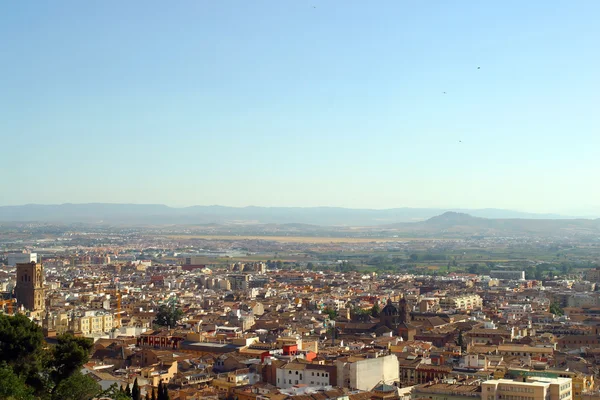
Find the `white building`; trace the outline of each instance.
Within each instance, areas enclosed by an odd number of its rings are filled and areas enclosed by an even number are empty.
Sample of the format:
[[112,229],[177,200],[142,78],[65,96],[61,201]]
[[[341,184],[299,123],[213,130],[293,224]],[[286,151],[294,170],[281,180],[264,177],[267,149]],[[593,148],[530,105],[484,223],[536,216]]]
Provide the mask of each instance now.
[[20,252],[22,253],[9,253],[7,256],[7,264],[14,267],[18,263],[29,263],[33,262],[37,263],[37,254],[35,253],[24,253]]
[[525,304],[521,305],[508,305],[502,309],[502,314],[505,319],[510,320],[520,320],[525,317],[529,316],[532,312],[532,308],[530,304]]
[[525,382],[521,382],[507,379],[489,380],[482,383],[481,400],[494,400],[498,399],[509,400],[572,400],[572,378],[551,378],[531,377]]
[[399,362],[396,355],[389,355],[380,357],[368,358],[356,356],[352,356],[341,358],[336,361],[337,373],[337,386],[357,390],[371,391],[378,383],[392,384],[399,381]]
[[294,362],[290,362],[276,369],[276,383],[277,387],[284,389],[290,388],[297,385],[305,385],[311,387],[324,387],[331,386],[331,378],[330,373],[325,366],[308,364]]

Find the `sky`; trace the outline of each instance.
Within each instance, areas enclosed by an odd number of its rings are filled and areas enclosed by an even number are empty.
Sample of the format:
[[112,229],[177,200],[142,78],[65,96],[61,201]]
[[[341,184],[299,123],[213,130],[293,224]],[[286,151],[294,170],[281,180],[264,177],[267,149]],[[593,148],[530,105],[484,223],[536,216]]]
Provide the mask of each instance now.
[[194,1],[115,0],[87,1],[42,0],[3,2],[0,8],[0,205],[103,202],[120,203],[158,203],[170,205],[287,206],[502,208],[526,211],[600,215],[600,111],[599,2],[595,0],[413,1],[316,0]]

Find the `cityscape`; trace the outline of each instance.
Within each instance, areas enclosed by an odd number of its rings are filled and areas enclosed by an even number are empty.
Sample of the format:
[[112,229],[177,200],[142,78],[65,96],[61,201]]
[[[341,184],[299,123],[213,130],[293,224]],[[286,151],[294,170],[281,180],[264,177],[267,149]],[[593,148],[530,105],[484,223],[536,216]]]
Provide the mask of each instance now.
[[600,373],[596,359],[600,343],[600,265],[600,237],[575,234],[569,237],[523,235],[514,237],[456,234],[451,238],[347,237],[342,229],[337,236],[307,236],[247,236],[244,227],[229,225],[230,234],[186,232],[191,227],[123,227],[79,224],[3,223],[0,229],[2,309],[4,316],[24,315],[50,345],[65,337],[86,338],[90,353],[81,359],[79,374],[94,381],[99,399],[125,395],[135,388],[139,398],[156,396],[158,390],[174,399],[427,399],[501,398],[594,400],[600,396],[595,380]]
[[412,1],[408,0],[182,0],[22,1],[0,2],[0,400],[600,400],[600,133],[599,0]]

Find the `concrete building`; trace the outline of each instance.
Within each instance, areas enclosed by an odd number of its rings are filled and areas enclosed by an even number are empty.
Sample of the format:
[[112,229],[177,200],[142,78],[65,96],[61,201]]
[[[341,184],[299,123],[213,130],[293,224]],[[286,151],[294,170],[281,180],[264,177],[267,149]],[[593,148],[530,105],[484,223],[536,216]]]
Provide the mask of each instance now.
[[289,362],[276,369],[276,386],[283,389],[299,385],[304,385],[314,387],[335,386],[336,382],[336,367],[329,365],[310,364],[294,362]]
[[572,380],[569,378],[553,378],[531,377],[524,382],[506,379],[490,380],[482,383],[481,396],[481,400],[495,400],[499,399],[508,400],[572,400]]
[[449,400],[470,400],[479,399],[481,396],[481,386],[476,382],[432,381],[427,383],[419,385],[415,385],[412,389],[412,399]]
[[91,336],[109,332],[113,327],[113,316],[111,312],[97,311],[86,311],[84,315],[74,319],[75,330],[82,332],[86,336]]
[[19,305],[30,311],[43,311],[45,306],[45,301],[43,268],[42,265],[35,262],[31,262],[29,263],[20,263],[16,265],[17,269],[17,280],[15,290],[15,294]]
[[590,269],[585,272],[585,278],[587,281],[594,282],[600,282],[600,268],[596,268],[594,269]]
[[490,272],[490,277],[502,280],[525,280],[525,271],[505,270],[494,270]]
[[231,290],[247,290],[249,287],[249,275],[245,274],[237,274],[233,275],[227,276],[231,286]]
[[383,356],[371,358],[352,356],[341,358],[336,360],[337,374],[337,386],[358,390],[369,391],[380,383],[391,384],[399,381],[399,361],[395,354],[394,355]]
[[20,252],[22,253],[9,253],[7,256],[7,264],[14,267],[18,264],[28,264],[32,262],[37,263],[37,253],[26,253]]
[[478,309],[482,307],[482,299],[479,295],[473,294],[467,294],[459,296],[452,296],[446,297],[440,300],[440,306],[444,309],[469,310]]

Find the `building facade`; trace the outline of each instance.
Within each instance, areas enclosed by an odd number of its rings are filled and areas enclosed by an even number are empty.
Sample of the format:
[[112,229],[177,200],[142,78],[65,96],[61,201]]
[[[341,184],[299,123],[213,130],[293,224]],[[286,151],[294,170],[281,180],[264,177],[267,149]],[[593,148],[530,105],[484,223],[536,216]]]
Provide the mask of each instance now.
[[19,305],[30,311],[43,311],[45,304],[44,281],[42,264],[34,262],[28,263],[20,263],[16,265],[17,269],[17,280],[15,288],[15,294]]

